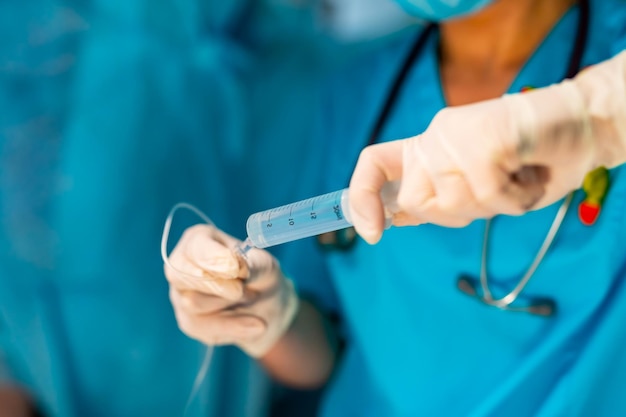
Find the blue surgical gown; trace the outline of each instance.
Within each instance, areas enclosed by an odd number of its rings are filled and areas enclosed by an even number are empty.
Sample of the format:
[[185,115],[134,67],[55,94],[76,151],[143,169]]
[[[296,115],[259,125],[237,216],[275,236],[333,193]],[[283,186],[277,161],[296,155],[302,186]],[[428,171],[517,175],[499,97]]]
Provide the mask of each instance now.
[[[579,189],[550,249],[517,302],[522,304],[533,296],[547,296],[557,301],[557,316],[547,318],[501,310],[483,304],[456,289],[457,280],[461,274],[479,277],[485,221],[476,221],[462,229],[448,229],[431,225],[387,230],[379,244],[371,246],[360,240],[351,251],[329,254],[329,266],[347,346],[329,385],[320,414],[325,417],[415,417],[422,416],[521,417],[609,417],[626,416],[626,167],[610,170],[610,186],[597,222],[591,226],[583,225],[576,212],[585,194]],[[388,93],[392,81],[417,34],[410,35],[390,47],[382,48],[338,78],[325,106],[325,136],[328,141],[328,191],[345,187],[360,151]],[[493,221],[489,238],[488,276],[491,290],[499,297],[511,290],[530,266],[561,203],[518,217],[499,216]],[[437,111],[445,106],[438,73],[436,44],[438,35],[433,34],[412,68],[380,139],[389,140],[414,136],[424,130]],[[539,87],[560,81],[566,72],[579,12],[575,6],[557,23],[511,84],[509,92],[517,92],[526,86]],[[626,47],[626,2],[617,0],[592,0],[588,43],[583,58],[583,67],[605,60]]]
[[[316,194],[321,187],[315,164],[322,157],[312,135],[321,79],[335,64],[348,58],[352,45],[334,45],[320,33],[316,2],[232,1],[39,1],[1,3],[0,13],[0,380],[25,386],[47,416],[76,417],[181,416],[206,348],[178,330],[169,301],[159,248],[162,227],[169,208],[181,200],[195,204],[227,232],[244,239],[245,218],[253,212]],[[256,366],[234,347],[215,351],[209,374],[187,415],[230,417],[263,415],[267,407],[268,380]],[[293,263],[289,254],[282,256],[286,271],[299,270],[309,282],[323,275],[323,266],[309,241],[290,246],[289,251],[308,250],[305,259]],[[183,228],[200,220],[182,212],[175,220],[172,242]]]

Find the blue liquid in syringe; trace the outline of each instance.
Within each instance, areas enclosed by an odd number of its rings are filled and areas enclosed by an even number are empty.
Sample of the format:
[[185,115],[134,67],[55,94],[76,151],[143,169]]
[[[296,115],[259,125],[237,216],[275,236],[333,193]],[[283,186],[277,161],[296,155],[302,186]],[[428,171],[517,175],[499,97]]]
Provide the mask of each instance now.
[[264,248],[349,227],[351,226],[348,208],[348,188],[257,213],[250,216],[246,225],[249,241],[254,247]]

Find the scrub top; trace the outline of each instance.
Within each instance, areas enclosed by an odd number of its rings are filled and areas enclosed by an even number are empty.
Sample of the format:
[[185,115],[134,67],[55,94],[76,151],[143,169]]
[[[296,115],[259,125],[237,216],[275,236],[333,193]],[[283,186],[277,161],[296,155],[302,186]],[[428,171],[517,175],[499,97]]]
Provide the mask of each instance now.
[[[162,227],[170,207],[182,200],[196,205],[224,230],[243,239],[246,218],[251,213],[319,193],[321,180],[315,169],[322,158],[312,135],[322,78],[330,69],[359,51],[362,45],[339,45],[319,33],[317,2],[238,1],[218,2],[194,1],[81,1],[40,0],[0,3],[0,383],[21,384],[33,395],[45,416],[80,417],[181,416],[207,348],[179,332],[170,303],[159,250]],[[186,416],[262,416],[267,411],[269,381],[257,366],[235,347],[215,350],[209,373]],[[322,261],[309,241],[290,246],[289,251],[307,250],[306,258],[296,263],[278,247],[286,271],[301,270],[306,281],[324,275]],[[175,243],[182,229],[200,220],[182,212],[176,217],[171,239]]]
[[[610,170],[610,186],[596,224],[586,227],[576,213],[585,194],[578,189],[552,246],[518,300],[521,304],[533,295],[556,299],[558,314],[549,318],[488,307],[456,289],[457,278],[463,274],[479,278],[485,221],[476,221],[462,229],[448,229],[432,225],[389,229],[378,245],[370,246],[360,239],[351,251],[330,253],[328,259],[346,338],[346,348],[332,378],[320,412],[323,417],[509,416],[580,416],[613,417],[626,414],[626,167]],[[328,140],[329,170],[327,190],[344,188],[389,90],[392,80],[418,34],[411,34],[391,47],[381,49],[339,78],[325,105],[325,136]],[[561,203],[518,217],[497,216],[490,227],[487,271],[490,288],[496,297],[509,293],[530,266]],[[385,140],[405,138],[425,130],[430,120],[445,105],[439,79],[436,55],[437,34],[433,34],[413,66],[380,139]],[[565,73],[573,46],[579,11],[575,6],[559,21],[515,79],[508,91],[517,92],[526,86],[539,87],[560,81]],[[614,0],[592,0],[589,33],[582,66],[604,61],[626,47],[626,2]]]

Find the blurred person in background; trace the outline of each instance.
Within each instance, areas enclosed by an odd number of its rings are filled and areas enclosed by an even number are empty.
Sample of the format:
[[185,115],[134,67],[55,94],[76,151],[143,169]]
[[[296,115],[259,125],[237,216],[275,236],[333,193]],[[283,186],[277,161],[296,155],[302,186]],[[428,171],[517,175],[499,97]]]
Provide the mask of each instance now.
[[[114,416],[182,416],[206,348],[179,332],[168,299],[168,286],[156,277],[163,274],[158,245],[165,215],[177,201],[194,203],[230,233],[244,237],[245,218],[254,211],[319,192],[319,176],[315,169],[322,150],[312,141],[321,81],[332,68],[360,52],[366,40],[395,30],[394,23],[372,33],[371,17],[366,25],[355,24],[350,10],[321,2],[265,1],[70,1],[41,0],[29,2],[3,2],[0,11],[0,417],[40,415],[53,417]],[[262,370],[236,348],[216,349],[205,382],[185,415],[227,417],[268,415],[273,407],[268,398],[275,392]],[[307,256],[298,258],[297,269],[310,271],[308,280],[323,275],[316,248],[305,242],[278,250],[288,270],[296,267],[289,252],[307,251]],[[407,23],[396,10],[387,8],[393,21]],[[181,214],[177,229],[196,219]]]

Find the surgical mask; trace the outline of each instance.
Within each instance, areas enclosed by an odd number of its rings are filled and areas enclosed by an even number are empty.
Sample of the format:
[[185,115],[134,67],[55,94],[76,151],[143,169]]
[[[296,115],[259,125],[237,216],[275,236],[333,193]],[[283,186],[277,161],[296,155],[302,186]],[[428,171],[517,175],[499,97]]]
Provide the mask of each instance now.
[[324,28],[328,29],[332,34],[340,39],[348,41],[360,41],[370,39],[374,39],[394,33],[414,23],[415,19],[403,11],[398,4],[388,0],[324,0],[321,5],[320,17]]
[[441,21],[448,20],[470,14],[479,10],[490,4],[494,0],[395,0],[401,6],[409,13],[417,17],[430,21]]

